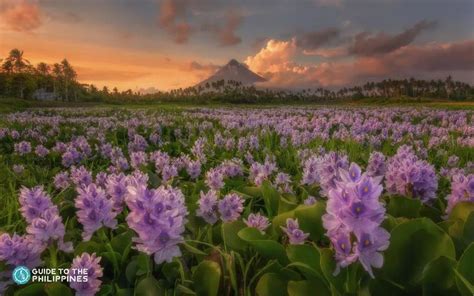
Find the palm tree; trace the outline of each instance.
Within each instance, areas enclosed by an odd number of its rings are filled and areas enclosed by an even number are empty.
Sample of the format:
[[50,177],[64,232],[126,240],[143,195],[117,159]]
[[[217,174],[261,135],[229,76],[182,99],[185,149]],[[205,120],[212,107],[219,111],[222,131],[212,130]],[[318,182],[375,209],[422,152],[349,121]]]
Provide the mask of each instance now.
[[70,100],[69,99],[69,90],[70,86],[74,85],[75,80],[77,76],[77,74],[70,64],[67,60],[68,59],[63,59],[62,63],[61,61],[62,72],[64,76],[64,83],[65,89],[66,101]]

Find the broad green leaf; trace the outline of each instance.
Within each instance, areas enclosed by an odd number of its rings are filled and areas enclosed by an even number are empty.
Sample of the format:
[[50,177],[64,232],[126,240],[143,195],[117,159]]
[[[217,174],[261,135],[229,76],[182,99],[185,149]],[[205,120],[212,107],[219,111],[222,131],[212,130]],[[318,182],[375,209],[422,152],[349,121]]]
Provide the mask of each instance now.
[[274,240],[269,239],[260,233],[257,229],[248,227],[239,231],[238,236],[249,244],[261,255],[267,259],[277,259],[281,264],[285,265],[289,262],[284,248],[281,244]]
[[236,221],[228,223],[222,223],[223,238],[225,241],[226,246],[233,250],[237,251],[241,251],[245,250],[246,246],[247,246],[245,242],[238,236],[238,232],[242,229],[246,227],[245,223],[239,220],[240,221]]
[[414,218],[419,217],[422,205],[420,200],[401,196],[394,196],[389,199],[389,203],[387,209],[387,213],[395,217],[401,217]]
[[316,204],[309,206],[302,205],[295,210],[295,216],[298,220],[300,228],[305,232],[310,233],[309,238],[314,241],[318,241],[324,236],[325,232],[322,222],[322,217],[326,211],[326,206],[325,202],[317,202]]
[[[303,264],[312,270],[312,273],[316,274],[321,280],[325,281],[323,273],[320,266],[320,255],[319,251],[315,246],[309,245],[289,245],[287,248],[287,254],[290,261],[294,263],[301,263]],[[306,269],[304,266],[300,266],[300,271],[304,273]],[[310,278],[306,278],[309,280]]]
[[427,264],[423,271],[423,277],[422,282],[424,295],[446,295],[450,292],[448,290],[452,288],[455,284],[455,278],[454,269],[456,265],[456,261],[454,259],[442,256],[440,256]]
[[15,296],[32,296],[45,295],[44,290],[44,285],[46,284],[40,283],[32,283],[19,290],[14,293]]
[[308,296],[312,295],[325,296],[325,295],[330,296],[331,294],[327,287],[321,282],[317,278],[312,280],[296,281],[289,281],[287,289],[289,296]]
[[456,268],[456,283],[461,294],[465,296],[470,295],[468,296],[474,295],[474,243],[471,243],[465,251],[459,260],[458,264]]
[[278,213],[278,209],[280,200],[280,193],[273,187],[269,181],[264,181],[261,187],[262,195],[267,211],[269,217],[272,217]]
[[265,273],[259,280],[255,289],[256,295],[261,296],[288,296],[287,289],[287,280],[283,276],[276,273]]
[[150,276],[141,280],[137,285],[135,289],[135,295],[146,296],[158,296],[165,295],[165,290],[161,287],[160,287],[159,283],[154,277]]
[[44,288],[45,291],[48,296],[72,296],[73,294],[72,290],[69,287],[62,283],[48,283],[50,284],[46,284]]
[[392,230],[390,240],[390,246],[384,253],[384,264],[380,272],[383,278],[389,281],[407,288],[418,286],[423,278],[423,271],[428,263],[441,256],[451,258],[455,258],[455,251],[454,244],[450,237],[437,225],[432,221],[426,218],[420,218],[404,222],[398,225]]
[[473,211],[474,213],[474,203],[468,202],[461,202],[457,204],[456,204],[452,210],[449,216],[449,219],[459,219],[463,221],[466,221],[469,216]]
[[198,296],[218,296],[221,274],[221,270],[219,264],[213,261],[204,260],[199,264],[194,272],[192,279],[193,279],[195,291]]

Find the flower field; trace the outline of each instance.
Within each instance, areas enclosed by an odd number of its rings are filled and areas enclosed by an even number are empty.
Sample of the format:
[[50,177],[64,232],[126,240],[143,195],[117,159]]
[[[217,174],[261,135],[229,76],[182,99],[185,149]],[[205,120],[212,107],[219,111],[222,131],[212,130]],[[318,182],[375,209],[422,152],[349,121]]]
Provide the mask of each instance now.
[[[151,110],[110,108],[38,109],[4,115],[0,122],[0,295],[6,295],[291,295],[474,295],[474,111],[403,108],[320,108],[280,107],[276,108],[221,108],[155,109]],[[12,281],[11,272],[17,266],[73,269],[88,268],[88,281],[84,283],[66,282],[17,284]]]

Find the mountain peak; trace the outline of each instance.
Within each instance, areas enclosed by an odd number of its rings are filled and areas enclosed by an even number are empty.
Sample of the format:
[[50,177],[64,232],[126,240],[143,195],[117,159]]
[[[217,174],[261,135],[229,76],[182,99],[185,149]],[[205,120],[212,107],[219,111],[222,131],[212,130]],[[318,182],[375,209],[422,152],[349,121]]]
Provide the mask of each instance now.
[[266,81],[266,79],[251,71],[246,65],[239,62],[235,59],[231,59],[226,65],[222,67],[215,73],[211,76],[205,80],[199,83],[198,85],[204,85],[207,83],[211,84],[213,82],[219,81],[223,80],[227,82],[232,80],[233,81],[241,82],[242,85],[252,85],[258,82],[262,82]]
[[235,59],[231,59],[227,64],[227,65],[238,66],[241,64]]

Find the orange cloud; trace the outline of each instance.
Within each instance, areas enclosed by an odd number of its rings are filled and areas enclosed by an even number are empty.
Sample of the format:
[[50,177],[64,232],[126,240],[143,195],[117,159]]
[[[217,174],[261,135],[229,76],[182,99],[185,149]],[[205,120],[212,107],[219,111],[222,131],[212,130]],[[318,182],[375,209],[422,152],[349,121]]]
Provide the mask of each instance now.
[[0,12],[0,18],[4,24],[5,24],[11,29],[17,31],[31,31],[36,29],[42,25],[42,15],[39,7],[37,2],[33,2],[25,0],[14,1],[8,0],[4,0]]
[[296,62],[299,53],[294,41],[269,40],[265,46],[256,54],[248,57],[245,61],[251,70],[257,72],[269,80],[263,86],[274,87],[288,87],[343,86],[366,82],[368,80],[380,79],[390,77],[405,77],[410,76],[432,78],[445,76],[452,74],[462,80],[468,80],[472,83],[474,68],[474,40],[441,44],[431,44],[420,46],[405,46],[387,54],[368,57],[356,57],[355,59],[304,65]]

